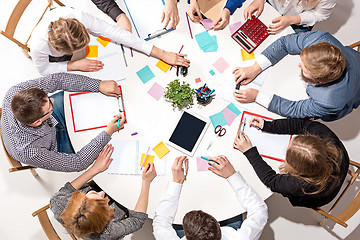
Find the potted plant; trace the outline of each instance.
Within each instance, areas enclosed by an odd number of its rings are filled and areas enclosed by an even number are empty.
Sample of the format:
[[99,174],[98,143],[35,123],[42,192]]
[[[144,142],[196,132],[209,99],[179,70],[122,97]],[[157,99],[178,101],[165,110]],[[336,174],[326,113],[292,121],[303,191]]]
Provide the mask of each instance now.
[[193,98],[195,94],[194,89],[190,87],[190,84],[183,82],[183,84],[180,83],[179,79],[175,79],[175,80],[171,82],[167,85],[166,90],[164,97],[169,101],[172,102],[172,105],[175,110],[176,107],[180,110],[184,108],[184,107],[189,108],[193,103]]

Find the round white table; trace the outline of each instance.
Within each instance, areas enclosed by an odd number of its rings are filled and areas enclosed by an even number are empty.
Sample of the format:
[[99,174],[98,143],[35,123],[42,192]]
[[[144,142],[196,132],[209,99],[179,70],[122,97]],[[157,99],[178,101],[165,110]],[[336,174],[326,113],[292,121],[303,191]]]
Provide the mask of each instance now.
[[[157,142],[168,140],[169,135],[172,130],[179,113],[178,109],[173,110],[172,105],[162,97],[158,102],[146,93],[155,81],[164,87],[171,81],[178,78],[190,84],[194,88],[202,86],[205,82],[212,88],[221,87],[222,81],[233,81],[233,77],[229,79],[224,79],[224,75],[217,72],[214,76],[210,75],[209,70],[214,69],[212,65],[219,57],[223,57],[229,64],[241,61],[240,47],[231,37],[228,27],[221,31],[209,31],[210,35],[217,35],[218,52],[205,53],[200,49],[195,39],[191,39],[185,13],[188,7],[184,0],[179,5],[180,23],[176,30],[150,41],[155,45],[169,51],[177,52],[184,45],[182,53],[186,53],[191,61],[188,75],[176,77],[176,68],[164,73],[155,66],[158,60],[136,52],[132,58],[129,49],[125,48],[128,67],[121,63],[126,71],[127,79],[119,82],[122,88],[128,122],[123,130],[113,134],[113,138],[138,140],[145,139]],[[226,155],[236,169],[264,200],[271,196],[272,192],[264,186],[243,154],[232,147],[240,121],[240,114],[228,129],[226,135],[218,139],[209,150],[205,150],[214,136],[214,128],[210,125],[199,146],[194,156],[189,159],[190,164],[188,176],[183,186],[178,208],[174,223],[181,223],[184,215],[189,211],[196,209],[200,209],[212,215],[219,221],[233,217],[245,211],[237,199],[231,187],[226,180],[208,171],[197,172],[196,157]],[[290,99],[300,99],[306,97],[304,89],[306,85],[298,78],[300,71],[297,67],[298,57],[288,56],[284,60],[271,68],[262,89],[270,93],[275,93]],[[120,175],[101,173],[94,179],[100,187],[117,201],[127,207],[133,209],[138,199],[142,179],[140,175]],[[167,188],[168,182],[172,180],[171,167],[175,158],[184,154],[169,146],[170,151],[166,156],[166,176],[156,176],[151,185],[148,212],[150,219],[154,216],[157,204],[164,194]],[[69,104],[68,92],[64,100],[66,120],[70,137],[75,151],[80,149],[104,129],[92,130],[74,133]],[[203,116],[208,117],[223,110],[230,103],[218,97],[213,100],[207,107],[200,107],[195,103],[191,110]],[[155,74],[155,78],[143,85],[136,73],[147,64]],[[255,51],[256,56],[270,44],[279,37],[293,32],[290,26],[280,34],[268,37]],[[260,18],[267,26],[272,19],[279,15],[270,5],[266,4],[264,11]],[[244,22],[243,10],[251,1],[247,1],[242,8],[237,10],[230,19],[230,24],[240,21]],[[274,118],[280,117],[255,104],[251,111]],[[190,22],[193,36],[206,30],[201,25]],[[266,160],[275,170],[281,163],[273,160]],[[194,83],[197,77],[201,78],[201,83]],[[130,135],[134,132],[139,132],[135,137]],[[234,70],[229,68],[224,72]]]

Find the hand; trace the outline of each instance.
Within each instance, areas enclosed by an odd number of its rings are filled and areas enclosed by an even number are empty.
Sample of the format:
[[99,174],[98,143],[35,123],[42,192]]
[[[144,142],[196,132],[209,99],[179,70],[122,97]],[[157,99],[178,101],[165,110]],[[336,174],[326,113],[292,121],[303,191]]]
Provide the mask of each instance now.
[[[105,130],[108,134],[108,135],[112,136],[112,134],[116,131],[120,130],[124,128],[125,118],[125,117],[120,114],[116,116],[114,116],[114,117],[108,124]],[[118,119],[120,119],[119,126],[118,128]]]
[[233,142],[233,147],[238,150],[242,152],[243,153],[252,148],[252,144],[250,140],[246,134],[244,133],[239,132],[235,139],[234,144]]
[[91,168],[95,173],[96,174],[97,174],[104,171],[108,168],[111,163],[113,159],[111,158],[110,158],[114,150],[114,148],[111,144],[107,144],[101,151],[95,161]]
[[224,8],[219,15],[217,19],[214,23],[214,30],[221,30],[225,28],[228,25],[230,17],[230,11],[228,9]]
[[67,64],[67,70],[70,71],[78,71],[91,72],[98,71],[102,69],[103,69],[104,64],[101,61],[84,58],[85,59],[82,59],[74,61],[69,61]]
[[177,0],[166,0],[165,5],[162,12],[161,18],[161,22],[163,22],[165,19],[165,23],[164,28],[166,28],[171,20],[171,24],[170,24],[168,29],[175,29],[177,25],[179,22],[179,16],[177,6]]
[[253,117],[250,121],[249,123],[250,127],[254,127],[261,130],[262,128],[263,130],[264,123],[264,119],[260,117]]
[[172,52],[167,52],[167,50],[161,59],[165,62],[171,65],[179,66],[183,66],[188,67],[190,66],[190,60],[189,60],[183,57],[188,56],[185,54],[180,54]]
[[105,95],[109,96],[118,97],[120,94],[120,89],[115,81],[111,80],[103,80],[105,81],[101,81],[99,87],[99,91]]
[[258,17],[260,16],[263,11],[265,2],[264,0],[253,0],[253,1],[248,7],[244,9],[244,18],[247,19],[251,19],[251,16],[255,13],[253,12],[257,12],[255,16]]
[[238,67],[233,70],[233,74],[235,74],[235,80],[236,84],[244,80],[245,81],[241,83],[241,85],[245,85],[249,83],[255,79],[257,75],[261,73],[262,71],[262,70],[259,64],[255,61],[255,62],[252,66],[246,67]]
[[250,103],[255,102],[257,96],[259,91],[255,89],[251,88],[247,88],[249,89],[241,90],[235,90],[234,94],[234,98],[239,102],[242,103]]
[[272,20],[272,24],[269,25],[269,34],[276,34],[280,32],[287,27],[293,24],[299,24],[301,21],[301,17],[298,15],[294,16],[281,16],[276,18]]
[[[190,2],[187,13],[188,13],[188,15],[193,22],[200,22],[200,20],[203,20],[200,10],[197,0],[190,0]],[[196,17],[194,14],[195,12],[197,15]]]
[[[188,170],[189,164],[188,159],[186,156],[182,156],[176,158],[172,166],[172,169],[173,181],[181,184],[183,183],[186,177]],[[184,171],[183,165],[183,161],[185,164],[185,169]]]
[[216,174],[221,177],[225,178],[226,179],[236,173],[235,169],[226,157],[222,155],[218,155],[220,156],[210,158],[210,160],[213,160],[217,162],[218,163],[212,162],[214,161],[209,161],[209,165],[212,165],[208,169],[212,172]]
[[119,27],[127,31],[132,32],[132,26],[130,21],[126,15],[125,13],[122,13],[118,15],[116,19],[117,25],[117,27]]
[[145,167],[142,174],[142,178],[143,182],[150,184],[152,181],[157,175],[154,164],[152,163],[148,163]]

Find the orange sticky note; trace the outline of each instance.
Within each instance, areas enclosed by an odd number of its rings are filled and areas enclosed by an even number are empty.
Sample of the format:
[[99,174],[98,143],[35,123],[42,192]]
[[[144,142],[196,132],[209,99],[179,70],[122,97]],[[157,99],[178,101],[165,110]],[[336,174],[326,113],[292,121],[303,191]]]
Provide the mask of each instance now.
[[96,45],[88,45],[87,47],[86,45],[85,52],[85,57],[98,57],[98,46]]
[[169,152],[171,151],[167,148],[167,146],[162,142],[160,142],[157,146],[152,149],[155,153],[160,159],[164,156]]
[[151,155],[147,155],[146,159],[145,160],[145,164],[143,165],[144,158],[145,158],[146,154],[142,154],[141,160],[139,166],[145,166],[144,167],[149,163],[153,163],[154,161],[154,159],[155,157]]
[[244,49],[241,49],[241,53],[243,61],[252,60],[250,59],[255,59],[255,56],[253,51],[251,54],[247,53]]
[[103,46],[106,47],[111,41],[111,39],[104,37],[100,35],[96,40]]
[[197,83],[201,82],[201,79],[200,78],[196,78],[195,81]]
[[170,65],[166,63],[161,60],[159,60],[159,62],[155,65],[162,70],[162,71],[166,73],[169,69],[170,67]]

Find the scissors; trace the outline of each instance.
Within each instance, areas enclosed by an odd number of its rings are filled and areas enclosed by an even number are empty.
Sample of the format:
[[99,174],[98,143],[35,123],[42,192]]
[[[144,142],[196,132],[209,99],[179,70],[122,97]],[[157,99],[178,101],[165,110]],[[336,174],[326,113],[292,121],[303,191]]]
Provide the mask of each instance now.
[[216,127],[214,131],[216,135],[216,136],[210,143],[207,149],[208,150],[210,148],[217,138],[217,137],[221,137],[225,135],[226,131],[227,130],[220,125],[216,126]]

